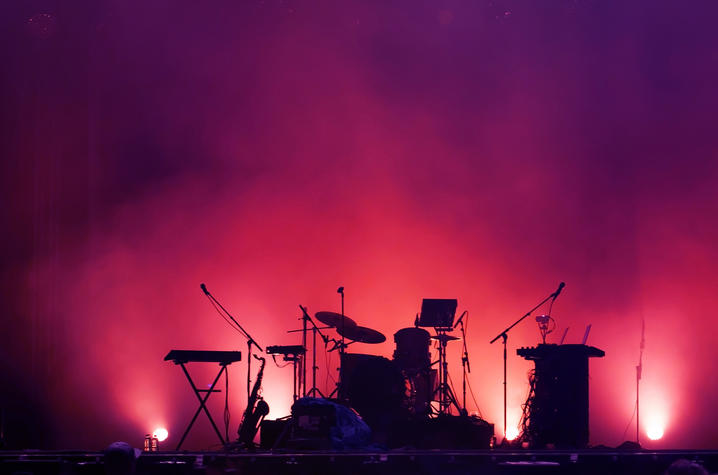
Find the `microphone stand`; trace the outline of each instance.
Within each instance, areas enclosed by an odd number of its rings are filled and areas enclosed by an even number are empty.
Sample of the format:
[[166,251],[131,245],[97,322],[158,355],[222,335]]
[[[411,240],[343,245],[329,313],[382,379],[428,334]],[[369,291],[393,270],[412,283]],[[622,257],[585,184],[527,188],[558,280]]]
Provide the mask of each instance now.
[[537,309],[543,305],[549,300],[553,298],[555,300],[565,284],[561,283],[557,291],[548,296],[533,308],[491,340],[489,344],[492,344],[502,337],[503,351],[503,389],[504,405],[503,409],[504,427],[503,431],[504,441],[506,441],[507,417],[507,344],[508,332],[515,326],[525,319]]
[[642,320],[642,334],[641,338],[640,347],[639,361],[636,367],[636,442],[640,447],[640,437],[639,433],[640,423],[639,390],[639,386],[641,378],[642,370],[642,358],[643,352],[645,348],[645,320]]
[[467,417],[468,413],[466,407],[466,393],[467,377],[467,373],[470,373],[470,365],[466,341],[466,336],[464,324],[462,318],[460,321],[460,330],[462,335],[463,343],[462,367],[463,373],[463,379],[462,383],[463,387],[463,415]]
[[339,357],[340,361],[339,368],[339,374],[338,383],[335,390],[336,390],[340,399],[342,399],[346,395],[346,390],[343,391],[345,394],[340,394],[343,392],[339,390],[340,387],[343,388],[344,381],[343,380],[343,367],[345,351],[346,347],[344,334],[345,330],[344,300],[345,296],[344,291],[344,287],[340,286],[337,291],[341,296],[341,310],[342,322],[341,343],[339,347]]
[[206,288],[205,284],[201,284],[201,288],[208,298],[216,304],[227,315],[240,331],[247,340],[247,363],[248,367],[247,374],[247,396],[249,401],[251,394],[251,367],[252,345],[256,346],[259,351],[263,352],[264,350],[238,322]]

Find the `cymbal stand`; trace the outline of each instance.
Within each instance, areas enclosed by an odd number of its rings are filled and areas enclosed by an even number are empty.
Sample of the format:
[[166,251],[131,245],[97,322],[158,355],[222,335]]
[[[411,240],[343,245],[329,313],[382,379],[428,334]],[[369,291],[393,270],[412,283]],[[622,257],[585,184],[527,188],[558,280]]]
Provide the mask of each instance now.
[[337,394],[339,399],[345,399],[345,395],[340,391],[342,380],[343,370],[343,362],[346,348],[351,344],[356,342],[343,343],[343,337],[342,340],[332,339],[334,346],[327,351],[331,352],[339,349],[340,358],[339,371],[339,377],[336,382],[335,387],[332,391],[327,397],[330,398]]
[[339,373],[337,388],[341,385],[342,381],[343,371],[342,373],[343,366],[344,354],[346,347],[344,334],[345,332],[345,326],[344,302],[345,296],[344,291],[344,287],[340,286],[337,291],[341,296],[341,311],[342,321],[341,344],[339,347],[340,358]]
[[450,415],[452,403],[456,407],[457,411],[462,412],[462,410],[458,403],[454,394],[448,382],[448,366],[446,349],[447,345],[447,339],[443,338],[446,334],[446,329],[440,328],[435,328],[439,342],[439,385],[434,394],[438,394],[439,410],[439,415]]
[[343,368],[343,363],[345,350],[348,345],[345,341],[344,335],[345,331],[344,298],[345,298],[344,291],[344,287],[340,286],[337,291],[341,296],[341,305],[342,327],[342,331],[340,332],[341,340],[335,340],[335,346],[329,350],[331,352],[338,348],[340,356],[339,367],[339,376],[335,387],[328,397],[330,398],[338,393],[340,398],[343,396],[339,390],[342,384]]
[[[303,381],[301,385],[303,388],[303,397],[316,397],[316,393],[321,397],[325,397],[323,395],[316,385],[316,374],[318,369],[316,356],[317,340],[317,334],[321,337],[325,347],[329,343],[329,338],[321,332],[321,329],[316,324],[308,313],[305,307],[299,304],[299,307],[303,313],[302,321],[303,319],[303,345],[306,349],[307,327],[307,322],[311,323],[312,327],[312,387],[308,392],[306,388],[306,361],[303,368]],[[326,329],[331,327],[322,327]]]

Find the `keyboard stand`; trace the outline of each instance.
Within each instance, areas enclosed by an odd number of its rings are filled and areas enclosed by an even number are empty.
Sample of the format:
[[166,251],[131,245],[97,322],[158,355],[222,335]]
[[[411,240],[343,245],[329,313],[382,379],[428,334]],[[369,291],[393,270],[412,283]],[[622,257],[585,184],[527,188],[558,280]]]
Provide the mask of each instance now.
[[[180,365],[196,396],[200,404],[176,448],[178,452],[196,420],[203,409],[222,445],[225,445],[225,441],[215,423],[206,405],[209,396],[214,392],[222,392],[214,389],[221,376],[225,372],[228,378],[228,371],[227,366],[232,362],[219,362],[220,370],[209,389],[198,389],[195,385],[186,368],[184,362],[176,361],[174,363]],[[203,397],[200,393],[205,393]]]

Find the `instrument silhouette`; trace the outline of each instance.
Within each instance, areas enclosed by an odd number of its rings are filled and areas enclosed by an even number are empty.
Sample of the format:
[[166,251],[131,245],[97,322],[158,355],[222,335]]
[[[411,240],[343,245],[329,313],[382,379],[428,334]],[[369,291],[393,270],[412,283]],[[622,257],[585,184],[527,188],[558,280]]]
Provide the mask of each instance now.
[[261,361],[261,365],[241,422],[238,431],[238,440],[239,444],[245,447],[254,447],[253,441],[256,435],[260,425],[265,416],[269,413],[269,406],[260,395],[261,386],[266,362],[265,358],[254,355],[257,360]]

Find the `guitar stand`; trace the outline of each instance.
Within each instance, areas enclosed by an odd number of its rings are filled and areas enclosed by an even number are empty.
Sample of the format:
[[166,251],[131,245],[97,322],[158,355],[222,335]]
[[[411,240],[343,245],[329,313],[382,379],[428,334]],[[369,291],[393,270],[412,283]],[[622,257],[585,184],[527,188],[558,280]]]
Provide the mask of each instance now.
[[[179,451],[184,441],[196,420],[203,409],[222,445],[225,445],[225,441],[214,421],[206,405],[206,403],[210,395],[215,392],[222,392],[218,389],[214,389],[216,385],[223,373],[228,377],[228,371],[227,366],[232,363],[224,362],[219,363],[220,369],[209,389],[198,389],[195,385],[186,368],[184,362],[175,362],[180,365],[196,396],[200,404],[177,446],[175,450]],[[203,397],[200,393],[205,393]]]

